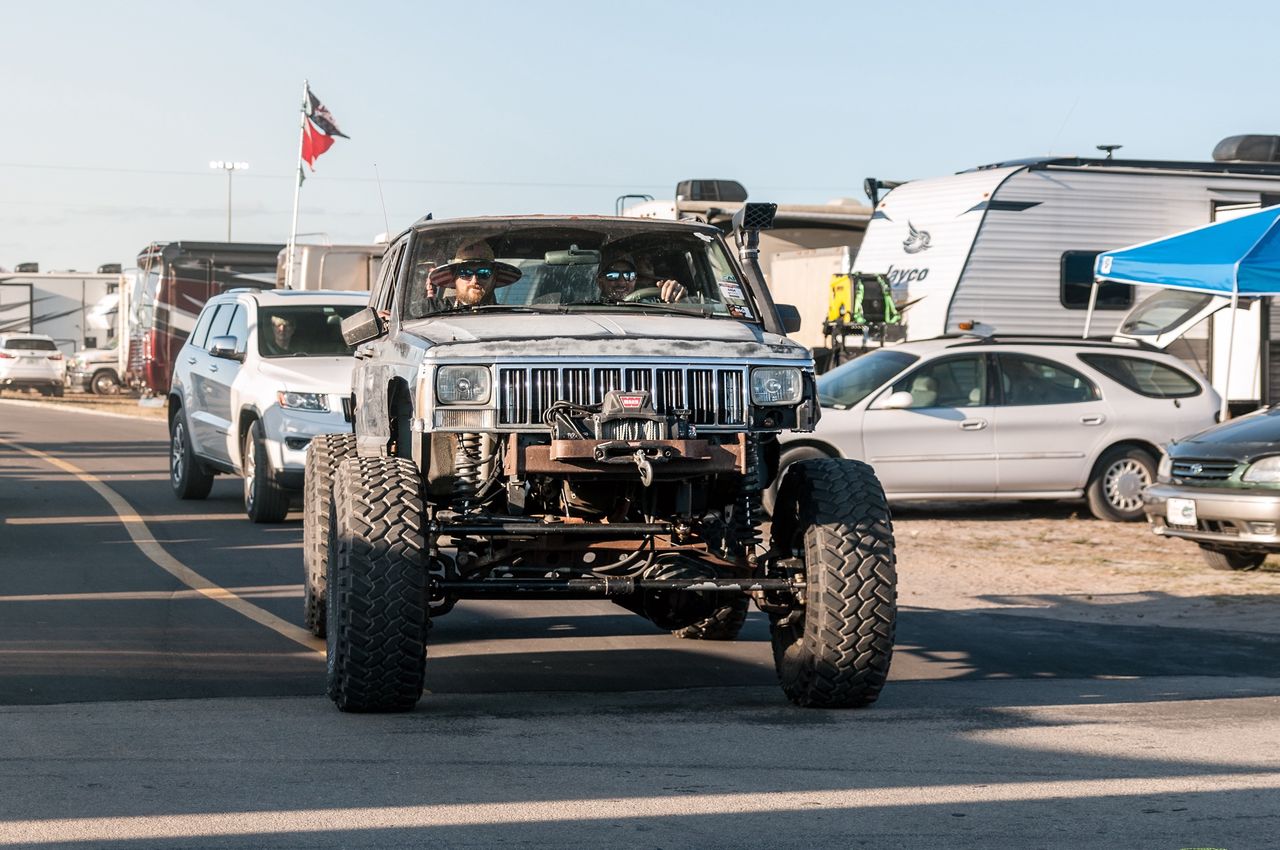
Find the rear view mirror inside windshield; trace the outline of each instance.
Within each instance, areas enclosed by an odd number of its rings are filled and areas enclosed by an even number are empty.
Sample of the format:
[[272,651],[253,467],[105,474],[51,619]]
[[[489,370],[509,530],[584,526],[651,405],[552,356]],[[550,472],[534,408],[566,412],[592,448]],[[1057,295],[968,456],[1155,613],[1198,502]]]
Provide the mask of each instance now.
[[572,244],[568,250],[547,251],[544,260],[547,265],[559,266],[578,265],[598,265],[601,260],[601,254],[598,250],[590,249],[581,249]]

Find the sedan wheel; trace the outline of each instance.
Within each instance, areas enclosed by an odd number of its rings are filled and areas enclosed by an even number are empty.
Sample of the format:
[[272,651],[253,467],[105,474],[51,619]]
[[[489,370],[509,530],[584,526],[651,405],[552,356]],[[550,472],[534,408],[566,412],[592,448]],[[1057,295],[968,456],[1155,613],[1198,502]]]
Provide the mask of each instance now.
[[1112,521],[1138,521],[1144,517],[1142,495],[1143,489],[1155,480],[1155,461],[1149,453],[1139,448],[1116,447],[1106,452],[1099,461],[1087,490],[1087,495],[1091,511],[1097,518]]

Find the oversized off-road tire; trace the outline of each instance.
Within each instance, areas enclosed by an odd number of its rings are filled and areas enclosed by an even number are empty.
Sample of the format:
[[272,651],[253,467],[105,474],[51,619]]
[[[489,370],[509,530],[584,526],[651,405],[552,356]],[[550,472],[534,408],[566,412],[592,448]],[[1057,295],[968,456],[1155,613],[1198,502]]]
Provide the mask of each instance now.
[[208,472],[194,455],[190,437],[189,427],[183,410],[179,407],[172,415],[170,421],[170,484],[175,495],[182,500],[198,500],[205,499],[211,490],[214,476]]
[[285,519],[289,511],[291,492],[281,484],[271,467],[261,420],[254,420],[244,435],[242,446],[242,463],[245,511],[253,523],[279,523]]
[[1145,519],[1142,497],[1142,489],[1156,480],[1156,460],[1148,451],[1132,446],[1115,446],[1102,454],[1085,491],[1091,513],[1098,519],[1116,522],[1134,522]]
[[352,458],[343,459],[335,471],[330,525],[327,590],[327,693],[342,712],[389,712],[410,710],[422,694],[429,618],[427,605],[423,523],[425,518],[420,477],[412,461],[400,458]]
[[786,471],[792,464],[808,460],[831,458],[832,454],[813,446],[803,446],[788,447],[784,445],[780,453],[778,471],[773,482],[761,493],[761,503],[764,513],[768,516],[772,516],[776,505],[781,481],[784,479]]
[[326,620],[325,588],[327,579],[330,514],[332,509],[333,476],[338,462],[356,455],[356,439],[353,433],[319,435],[313,439],[308,446],[304,479],[303,514],[304,608],[304,624],[317,637],[325,638]]
[[117,395],[121,389],[118,377],[114,370],[108,369],[101,369],[94,373],[90,382],[90,392],[99,395]]
[[1250,571],[1259,568],[1267,557],[1266,553],[1237,550],[1216,549],[1201,545],[1202,556],[1206,564],[1213,569],[1232,571]]
[[875,702],[887,679],[892,655],[896,618],[896,570],[892,522],[883,490],[871,467],[859,461],[828,459],[793,463],[782,483],[773,524],[773,551],[790,552],[803,559],[806,584],[804,605],[785,615],[771,614],[771,635],[776,669],[784,692],[797,706],[831,708],[863,707]]
[[731,641],[737,638],[746,620],[751,600],[746,596],[737,596],[732,599],[731,603],[718,608],[710,617],[680,629],[671,630],[676,638],[696,640]]

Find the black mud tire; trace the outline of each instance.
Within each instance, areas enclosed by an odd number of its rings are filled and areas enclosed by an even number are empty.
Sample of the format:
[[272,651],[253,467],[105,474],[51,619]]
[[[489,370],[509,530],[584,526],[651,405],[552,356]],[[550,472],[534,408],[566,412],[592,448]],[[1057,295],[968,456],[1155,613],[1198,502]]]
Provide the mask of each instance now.
[[1142,488],[1156,481],[1157,461],[1148,451],[1134,446],[1116,446],[1103,453],[1096,464],[1086,490],[1086,496],[1091,513],[1098,519],[1114,522],[1136,522],[1145,519],[1142,497]]
[[213,475],[209,473],[195,456],[192,447],[189,428],[183,409],[177,408],[170,417],[169,476],[171,487],[176,497],[181,500],[203,500],[209,495],[213,482]]
[[1258,569],[1266,559],[1266,553],[1237,550],[1218,549],[1205,546],[1200,546],[1203,559],[1210,568],[1227,571],[1250,571]]
[[761,493],[761,505],[766,516],[772,516],[776,505],[780,485],[789,466],[806,460],[827,459],[833,455],[815,446],[803,446],[788,447],[784,445],[780,454],[778,472],[774,481]]
[[112,369],[100,369],[92,375],[89,386],[90,392],[97,395],[109,396],[120,394],[121,387],[118,377]]
[[266,524],[280,523],[285,520],[290,506],[291,492],[280,483],[270,463],[261,420],[254,420],[244,435],[242,442],[242,465],[245,509],[248,517],[253,523]]
[[304,624],[316,637],[325,638],[326,618],[325,590],[327,579],[330,514],[332,509],[333,476],[338,462],[356,455],[356,439],[354,434],[323,434],[314,438],[308,446],[304,479],[303,512]]
[[412,710],[423,692],[426,646],[429,623],[423,525],[425,519],[420,476],[411,460],[385,457],[369,458],[351,457],[339,463],[334,476],[333,499],[330,521],[327,591],[327,693],[342,712],[395,712]]
[[677,638],[690,640],[729,641],[736,640],[744,625],[749,611],[750,598],[745,595],[734,597],[731,603],[717,608],[710,617],[680,629],[676,629],[671,632]]
[[51,393],[53,397],[64,397],[65,389],[62,385],[58,385],[52,388]]
[[871,467],[859,461],[828,459],[794,463],[783,480],[773,527],[773,550],[803,557],[806,582],[806,606],[787,615],[771,614],[771,636],[775,665],[782,689],[793,703],[806,708],[861,708],[876,701],[887,679],[893,651],[896,620],[896,563],[891,516],[884,493]]

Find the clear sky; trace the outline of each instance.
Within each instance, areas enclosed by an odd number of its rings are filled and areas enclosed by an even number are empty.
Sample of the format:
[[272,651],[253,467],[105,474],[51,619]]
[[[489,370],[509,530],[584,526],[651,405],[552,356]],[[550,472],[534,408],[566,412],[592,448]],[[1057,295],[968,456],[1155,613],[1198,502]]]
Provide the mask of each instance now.
[[678,180],[701,176],[739,179],[757,200],[812,204],[844,196],[866,203],[861,181],[935,176],[994,161],[1053,153],[1094,155],[1098,143],[1124,144],[1121,156],[1207,160],[1217,140],[1240,132],[1280,133],[1279,2],[1125,2],[753,2],[333,2],[107,2],[0,0],[0,268],[35,260],[46,270],[126,264],[150,241],[225,239],[227,176],[207,165],[213,159],[247,160],[251,169],[233,177],[233,239],[283,243],[289,230],[302,82],[306,77],[349,136],[322,157],[302,188],[299,232],[325,234],[332,242],[367,242],[386,228],[373,166],[381,172],[390,229],[397,231],[420,217],[533,212],[611,213],[617,195],[638,191],[669,199]]

